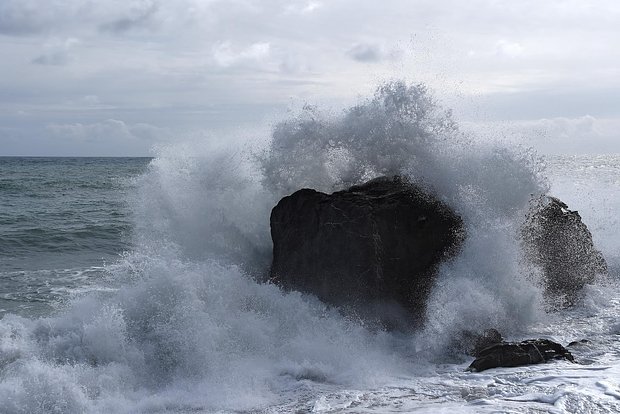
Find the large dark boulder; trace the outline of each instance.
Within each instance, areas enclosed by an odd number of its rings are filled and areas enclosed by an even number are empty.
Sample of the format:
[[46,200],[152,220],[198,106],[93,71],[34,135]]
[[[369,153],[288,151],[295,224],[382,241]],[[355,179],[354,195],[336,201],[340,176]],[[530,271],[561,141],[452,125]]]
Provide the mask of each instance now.
[[574,358],[570,352],[560,344],[547,339],[537,339],[515,343],[503,342],[497,343],[476,352],[476,358],[467,369],[469,371],[478,372],[493,368],[502,367],[514,367],[541,363],[556,359],[563,359],[574,362]]
[[536,265],[540,266],[543,272],[543,281],[546,295],[560,305],[569,305],[575,302],[584,286],[595,281],[597,275],[607,273],[607,266],[605,260],[600,252],[594,246],[591,233],[583,222],[577,211],[571,211],[565,203],[554,197],[544,196],[534,202],[522,230],[522,238],[526,254]]
[[447,205],[400,177],[383,177],[329,195],[310,189],[302,189],[282,199],[271,212],[271,233],[273,241],[273,260],[270,278],[282,287],[315,295],[325,303],[341,307],[369,321],[375,321],[388,328],[408,328],[419,324],[423,319],[426,303],[438,264],[457,250],[464,236],[462,221]]

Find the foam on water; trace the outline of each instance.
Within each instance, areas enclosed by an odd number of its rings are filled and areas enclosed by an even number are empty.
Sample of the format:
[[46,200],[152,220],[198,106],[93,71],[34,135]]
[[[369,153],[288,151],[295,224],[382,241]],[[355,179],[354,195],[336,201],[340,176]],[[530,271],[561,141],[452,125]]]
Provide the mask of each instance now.
[[[55,316],[33,320],[9,314],[0,321],[0,411],[8,413],[81,413],[191,412],[268,409],[285,412],[297,406],[322,413],[360,405],[360,398],[393,398],[397,391],[345,391],[377,389],[401,379],[430,378],[426,392],[443,388],[446,394],[433,396],[448,403],[459,392],[463,365],[432,365],[427,360],[439,361],[452,335],[460,330],[500,327],[509,337],[546,321],[535,271],[524,263],[515,234],[531,197],[549,189],[533,153],[486,144],[460,133],[451,116],[436,105],[424,87],[395,82],[382,86],[374,96],[337,116],[310,107],[298,116],[278,124],[267,146],[185,145],[164,148],[137,183],[138,189],[132,198],[135,237],[134,250],[106,269],[109,290],[82,296]],[[464,217],[468,238],[459,256],[442,266],[429,304],[428,323],[423,332],[409,336],[367,330],[362,321],[348,319],[311,296],[283,292],[273,285],[259,282],[269,266],[271,244],[268,223],[270,209],[282,195],[306,186],[330,192],[384,174],[404,174],[439,196]],[[453,384],[436,385],[444,373]],[[604,382],[605,392],[614,393],[614,387]]]

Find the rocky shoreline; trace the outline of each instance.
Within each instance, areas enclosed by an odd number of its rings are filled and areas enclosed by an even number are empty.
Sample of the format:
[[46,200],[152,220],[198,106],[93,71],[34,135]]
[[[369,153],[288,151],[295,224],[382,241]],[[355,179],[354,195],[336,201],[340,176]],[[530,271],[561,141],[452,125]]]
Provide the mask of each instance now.
[[[437,197],[400,176],[381,177],[333,194],[327,194],[305,188],[283,198],[272,210],[270,220],[274,254],[269,279],[285,289],[314,295],[327,304],[353,314],[379,329],[409,331],[423,327],[427,301],[434,284],[438,266],[456,255],[467,236],[462,218]],[[557,198],[543,196],[533,200],[519,235],[526,258],[542,271],[542,286],[546,297],[563,307],[577,303],[581,290],[607,271],[605,260],[593,243],[591,233],[578,214]],[[476,357],[468,369],[477,372],[491,368],[540,363],[556,359],[575,360],[570,352],[560,344],[547,339],[535,339],[518,342],[505,342],[497,331],[492,329],[481,333],[471,333],[460,350]]]

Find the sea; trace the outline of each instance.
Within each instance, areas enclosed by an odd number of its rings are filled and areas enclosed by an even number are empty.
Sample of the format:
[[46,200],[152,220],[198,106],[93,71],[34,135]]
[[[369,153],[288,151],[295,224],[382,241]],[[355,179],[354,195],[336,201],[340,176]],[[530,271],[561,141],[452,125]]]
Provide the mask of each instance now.
[[[269,138],[187,143],[160,148],[154,158],[86,158],[0,157],[0,413],[444,413],[620,413],[620,236],[620,155],[541,155],[530,149],[461,132],[457,122],[430,97],[424,86],[393,83],[382,86],[375,95],[338,114],[310,107],[274,125]],[[403,173],[447,203],[464,218],[468,238],[458,255],[440,266],[428,305],[425,326],[416,332],[392,332],[365,325],[364,321],[300,292],[285,292],[266,280],[271,252],[268,214],[280,197],[305,186],[332,192],[378,175]],[[533,199],[542,194],[555,195],[579,212],[608,263],[609,273],[587,288],[574,308],[558,309],[542,293],[541,271],[525,259],[517,232]],[[586,339],[570,349],[577,362],[559,361],[523,367],[493,369],[479,373],[465,371],[473,359],[450,346],[459,331],[496,328],[509,340],[547,338],[565,344]]]

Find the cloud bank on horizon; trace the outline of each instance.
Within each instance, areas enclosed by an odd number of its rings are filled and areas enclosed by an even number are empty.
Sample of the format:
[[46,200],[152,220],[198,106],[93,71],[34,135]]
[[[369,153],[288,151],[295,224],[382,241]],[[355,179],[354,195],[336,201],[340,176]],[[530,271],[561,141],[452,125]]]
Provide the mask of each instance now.
[[308,102],[339,107],[371,92],[380,81],[397,77],[428,84],[463,123],[519,133],[524,143],[548,152],[620,152],[620,25],[620,3],[613,0],[586,2],[552,0],[544,2],[475,0],[469,1],[393,0],[389,2],[339,0],[1,0],[0,13],[0,155],[148,155],[151,147],[187,137],[264,125],[284,115],[285,109]]

